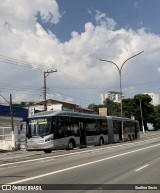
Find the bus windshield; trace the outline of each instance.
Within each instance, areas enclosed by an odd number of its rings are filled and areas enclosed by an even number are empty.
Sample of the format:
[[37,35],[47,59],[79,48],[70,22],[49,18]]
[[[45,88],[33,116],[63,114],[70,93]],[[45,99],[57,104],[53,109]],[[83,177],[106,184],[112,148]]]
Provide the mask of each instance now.
[[37,119],[31,119],[30,118],[28,127],[29,131],[29,134],[31,137],[36,136],[40,136],[42,137],[52,133],[51,124],[51,118],[39,118]]

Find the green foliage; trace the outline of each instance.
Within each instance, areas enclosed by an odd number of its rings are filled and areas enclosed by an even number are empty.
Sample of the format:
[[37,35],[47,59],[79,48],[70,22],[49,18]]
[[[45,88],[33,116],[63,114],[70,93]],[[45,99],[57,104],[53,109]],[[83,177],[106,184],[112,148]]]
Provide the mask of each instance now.
[[90,109],[98,113],[99,113],[99,108],[104,107],[108,108],[107,109],[108,116],[109,115],[120,116],[120,104],[116,103],[111,100],[107,98],[104,102],[104,103],[103,105],[99,105],[91,104],[88,106],[88,109]]
[[139,94],[134,96],[134,100],[138,103],[139,101],[143,101],[141,102],[143,103],[149,104],[151,102],[152,98],[147,94]]
[[[123,99],[123,116],[130,118],[134,115],[135,119],[139,121],[141,128],[142,126],[142,118],[143,116],[143,121],[145,130],[147,130],[147,123],[152,123],[155,129],[160,129],[160,105],[156,106],[154,106],[150,103],[152,99],[151,98],[149,95],[145,94],[137,94],[139,95],[135,95],[133,99]],[[111,99],[106,99],[103,105],[100,105],[90,104],[88,108],[93,110],[98,113],[100,107],[106,107],[107,109],[108,115],[111,115],[120,116],[120,114],[121,108],[119,103],[116,103],[110,100]],[[142,117],[141,115],[141,109],[142,110]]]
[[152,116],[152,122],[155,128],[155,130],[156,130],[160,129],[160,105],[156,106],[154,108],[154,114]]
[[123,99],[123,115],[126,117],[131,118],[131,117],[136,115],[136,111],[137,105],[134,100],[135,99]]
[[[150,96],[146,94],[137,94],[139,95],[135,95],[133,99],[129,99],[123,100],[123,108],[125,112],[125,116],[129,117],[134,116],[136,120],[138,120],[140,124],[141,128],[142,126],[142,118],[143,120],[145,130],[147,130],[147,123],[153,123],[153,118],[155,114],[153,105],[149,103],[152,101],[150,100],[152,100]],[[141,112],[142,110],[142,114],[141,116]]]
[[88,109],[89,109],[97,113],[98,113],[98,105],[97,105],[93,103],[94,104],[90,104],[88,107]]
[[107,109],[108,115],[120,116],[120,104],[118,103],[116,103],[111,100],[107,98],[108,99],[105,99],[104,103],[104,107],[108,108]]

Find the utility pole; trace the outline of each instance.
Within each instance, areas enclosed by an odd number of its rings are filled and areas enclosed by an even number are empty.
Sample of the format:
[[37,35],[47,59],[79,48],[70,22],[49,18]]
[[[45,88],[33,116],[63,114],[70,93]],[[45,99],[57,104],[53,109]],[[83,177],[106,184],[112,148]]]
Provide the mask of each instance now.
[[10,93],[10,104],[9,102],[10,106],[10,110],[11,122],[12,134],[12,138],[13,146],[15,149],[15,142],[14,129],[13,116],[12,103],[12,96]]
[[57,70],[52,70],[48,71],[44,71],[44,111],[47,111],[47,107],[46,94],[46,89],[47,91],[46,86],[46,79],[49,75],[51,73],[57,72]]

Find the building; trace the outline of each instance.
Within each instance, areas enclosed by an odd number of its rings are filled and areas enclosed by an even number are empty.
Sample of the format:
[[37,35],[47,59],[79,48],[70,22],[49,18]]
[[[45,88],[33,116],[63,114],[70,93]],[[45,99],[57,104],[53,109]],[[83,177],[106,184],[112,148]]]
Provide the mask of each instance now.
[[147,94],[152,98],[152,101],[150,103],[155,106],[159,105],[159,95],[155,93],[144,93]]
[[[17,117],[22,119],[23,120],[27,119],[28,117],[28,110],[26,108],[18,107],[14,107],[13,105],[12,109],[13,113],[13,117]],[[0,105],[0,116],[5,116],[10,117],[10,106]]]
[[23,108],[19,107],[12,107],[13,117],[13,128],[12,126],[11,115],[10,106],[0,105],[0,150],[10,150],[22,148],[25,148],[26,128],[22,128],[22,122],[27,119],[28,115],[28,109]]
[[[110,91],[107,93],[105,93],[101,94],[101,104],[103,104],[104,100],[108,98],[109,99],[113,101],[114,102],[120,103],[121,101],[121,93],[120,92]],[[122,99],[124,99],[124,97],[122,94]]]
[[[88,109],[82,108],[78,105],[72,103],[56,100],[49,99],[45,102],[47,102],[47,111],[54,110],[60,110],[73,111],[85,113],[95,113],[92,110]],[[31,105],[29,105],[28,110],[29,117],[36,113],[36,111],[44,111],[44,101],[42,101]]]

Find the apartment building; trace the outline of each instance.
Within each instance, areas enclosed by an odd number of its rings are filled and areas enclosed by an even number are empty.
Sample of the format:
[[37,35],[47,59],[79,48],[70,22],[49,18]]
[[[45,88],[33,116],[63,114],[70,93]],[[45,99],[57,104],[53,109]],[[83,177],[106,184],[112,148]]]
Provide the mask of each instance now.
[[[114,102],[120,103],[121,101],[121,93],[120,92],[110,91],[107,93],[105,93],[101,94],[101,104],[103,104],[104,100],[107,98],[113,101]],[[122,99],[124,99],[124,97],[122,94]]]
[[159,105],[159,95],[155,93],[144,93],[147,94],[152,98],[152,101],[150,103],[155,106]]

